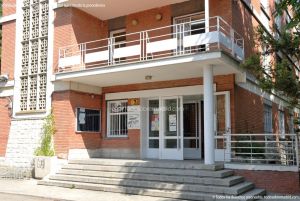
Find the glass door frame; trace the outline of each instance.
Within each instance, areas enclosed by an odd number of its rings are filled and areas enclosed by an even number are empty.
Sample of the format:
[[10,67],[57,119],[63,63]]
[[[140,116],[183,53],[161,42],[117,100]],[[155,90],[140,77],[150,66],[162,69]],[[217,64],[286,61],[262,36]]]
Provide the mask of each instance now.
[[[167,125],[165,124],[166,120],[165,111],[160,110],[160,159],[182,160],[183,160],[183,96],[169,96],[171,97],[165,96],[167,97],[160,97],[160,108],[164,108],[166,106],[164,105],[166,100],[172,100],[176,99],[177,103],[176,118],[176,128],[177,136],[175,137],[170,137],[165,135],[165,129]],[[177,148],[166,148],[165,145],[165,141],[167,140],[171,140],[176,138],[177,142]]]
[[[147,143],[146,148],[146,158],[161,159],[179,160],[183,160],[183,105],[183,97],[181,96],[159,96],[161,97],[157,97],[149,98],[147,100],[147,126],[146,139]],[[163,112],[164,105],[164,101],[167,100],[171,100],[176,98],[177,102],[177,113],[176,117],[177,123],[177,137],[169,137],[166,139],[177,139],[177,148],[175,149],[176,148],[165,149],[164,146],[165,144],[164,129],[166,125],[164,125],[165,119],[164,110]],[[150,110],[149,103],[152,100],[158,100],[159,102],[159,137],[149,137],[150,119],[149,114]],[[152,139],[159,139],[159,148],[150,148],[149,145],[149,140],[151,140]]]
[[[230,91],[224,91],[220,92],[216,92],[214,93],[215,99],[214,97],[215,102],[214,111],[214,120],[215,140],[215,160],[218,161],[228,161],[230,157],[231,143],[231,135],[230,137],[231,129],[231,120],[230,95]],[[217,96],[220,95],[224,95],[225,97],[225,130],[224,134],[227,136],[218,136],[217,133],[217,128],[216,123],[217,125],[216,108],[217,110],[216,104]],[[225,148],[223,149],[218,149],[217,145],[217,141],[219,140],[223,140]]]
[[[160,146],[161,148],[160,141],[160,125],[161,127],[160,118],[160,98],[158,97],[154,98],[148,98],[147,101],[147,130],[146,135],[147,133],[146,139],[147,143],[146,148],[146,157],[148,158],[159,159],[160,157]],[[157,100],[159,104],[158,103],[158,108],[159,114],[158,112],[159,124],[159,136],[157,137],[150,137],[150,131],[149,133],[150,125],[150,120],[149,116],[150,110],[150,106],[149,102],[155,100]],[[150,140],[159,140],[159,148],[150,148]]]
[[[184,158],[185,159],[202,159],[202,155],[201,144],[203,139],[201,137],[202,132],[201,129],[203,125],[201,125],[201,119],[202,121],[201,112],[201,102],[203,98],[201,99],[197,100],[183,101],[183,106],[184,108],[184,104],[195,104],[196,108],[195,107],[196,113],[195,111],[196,121],[196,137],[185,137],[184,134],[184,128],[183,131],[183,143],[185,139],[195,139],[198,146],[198,148],[184,148],[183,146]],[[195,153],[198,156],[199,153],[199,157],[194,157]],[[190,154],[193,152],[195,152],[194,154]]]

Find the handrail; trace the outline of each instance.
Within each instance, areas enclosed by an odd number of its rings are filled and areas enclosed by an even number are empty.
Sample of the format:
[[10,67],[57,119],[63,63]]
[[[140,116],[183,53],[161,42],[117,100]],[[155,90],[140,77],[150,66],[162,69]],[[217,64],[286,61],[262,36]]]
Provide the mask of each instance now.
[[[270,165],[295,166],[299,167],[299,136],[296,134],[284,134],[284,138],[279,134],[272,134],[268,133],[264,134],[230,134],[226,133],[221,136],[223,140],[224,152],[225,163],[234,163],[259,164]],[[220,136],[216,139],[216,140],[220,140]]]
[[[78,44],[65,46],[59,48],[59,62],[57,71],[60,72],[83,70],[88,68],[109,66],[124,63],[140,62],[142,61],[177,56],[192,54],[203,52],[219,50],[229,52],[235,59],[244,60],[244,39],[220,16],[210,17],[211,22],[209,27],[206,26],[203,19],[155,28],[142,31],[124,34],[119,36],[96,40]],[[124,41],[116,43],[115,40],[122,37],[127,39]],[[207,29],[211,31],[206,32]]]

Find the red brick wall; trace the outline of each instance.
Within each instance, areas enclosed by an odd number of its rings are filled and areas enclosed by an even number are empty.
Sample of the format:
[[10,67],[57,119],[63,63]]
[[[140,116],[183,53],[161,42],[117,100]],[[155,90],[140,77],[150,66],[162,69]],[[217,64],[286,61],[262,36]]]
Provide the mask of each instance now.
[[255,183],[256,187],[265,189],[269,192],[273,192],[287,194],[300,194],[299,177],[299,173],[295,172],[290,172],[268,171],[264,171],[244,170],[234,170],[236,175],[244,176],[246,180]]
[[[168,26],[172,24],[171,13],[171,7],[169,6],[164,6],[164,7],[152,9],[136,13],[126,16],[126,29],[127,33],[137,32],[141,31],[155,28],[160,27]],[[161,13],[162,15],[162,20],[158,21],[155,18],[156,14],[158,14]],[[138,20],[138,24],[136,25],[132,25],[132,20],[134,20],[134,19]]]
[[4,0],[2,1],[3,3],[2,8],[3,16],[6,16],[11,15],[16,13],[16,9],[15,4],[16,6],[16,0]]
[[101,142],[101,148],[122,148],[139,149],[140,147],[140,130],[128,130],[128,137],[126,138],[107,138],[106,124],[107,122],[106,117],[107,119],[107,112],[106,107],[107,109],[107,104],[105,98],[105,94],[103,94],[102,97],[102,115],[101,113],[102,120],[101,124],[102,128],[101,133],[102,131],[102,136],[103,140]]
[[56,132],[55,137],[55,147],[57,155],[62,154],[67,154],[69,149],[78,148],[76,149],[85,148],[94,149],[100,147],[100,133],[94,133],[84,132],[76,133],[76,107],[84,107],[92,109],[101,109],[101,96],[97,95],[83,93],[71,91],[64,91],[62,92],[55,92],[52,97],[53,98],[52,102],[53,112],[55,119]]
[[277,104],[275,103],[273,103],[272,106],[272,119],[273,129],[273,133],[278,133],[279,131],[279,109]]
[[101,28],[102,21],[78,9],[77,9],[72,8],[72,27],[74,32],[71,34],[73,43],[80,43],[97,40],[100,39],[103,34]]
[[210,10],[210,14],[209,12],[210,17],[219,16],[221,16],[227,23],[232,24],[232,16],[233,16],[232,12],[230,12],[232,9],[232,1],[226,1],[214,0],[210,0],[210,6],[209,4]]
[[15,21],[9,21],[11,22],[6,22],[2,24],[2,38],[3,38],[2,42],[2,46],[1,65],[1,74],[7,74],[9,75],[9,79],[13,79],[14,78],[14,74],[15,54],[15,41],[16,29],[16,25]]
[[[191,79],[173,80],[167,81],[153,82],[138,84],[123,85],[119,86],[105,87],[103,89],[103,99],[105,95],[105,93],[109,93],[124,92],[131,91],[146,90],[163,88],[180,87],[186,86],[201,85],[203,84],[202,78],[193,78]],[[234,75],[224,75],[222,76],[215,76],[214,79],[214,83],[216,83],[217,91],[230,91],[230,100],[231,106],[230,104],[231,116],[231,127],[234,132],[235,128],[235,113],[234,106],[235,102],[234,95]],[[106,122],[106,113],[102,113],[102,120]],[[102,133],[106,133],[105,127],[106,123],[103,123],[103,128]]]
[[236,85],[235,90],[235,112],[236,116],[235,118],[236,128],[235,132],[238,133],[263,133],[264,131],[264,110],[263,99],[259,96],[244,89]]
[[74,8],[61,8],[56,10],[55,14],[54,27],[55,27],[54,34],[54,69],[56,69],[58,65],[59,48],[65,46],[74,45],[85,42],[97,40],[101,38],[106,37],[107,28],[107,24],[98,19],[78,9]]
[[6,152],[6,149],[8,138],[10,126],[10,119],[11,121],[10,115],[10,111],[8,108],[8,106],[9,102],[7,98],[0,98],[0,157],[4,157]]
[[232,6],[232,15],[234,16],[232,19],[232,27],[244,38],[245,52],[245,56],[247,57],[251,55],[255,50],[255,45],[254,41],[255,33],[255,27],[259,25],[258,24],[252,16],[251,14],[239,0],[238,3],[234,3]]
[[[153,89],[174,87],[198,85],[202,84],[202,78],[193,78],[195,79],[178,80],[128,85],[109,87],[104,88],[102,98],[100,96],[96,96],[92,99],[91,95],[72,91],[54,92],[52,99],[53,113],[54,113],[57,131],[55,135],[55,145],[57,154],[67,154],[69,149],[80,148],[96,149],[97,148],[121,148],[140,149],[140,130],[129,130],[128,138],[118,138],[116,139],[106,138],[106,108],[105,93],[131,91]],[[102,108],[102,120],[101,124],[102,128],[101,133],[78,133],[75,132],[75,107]],[[215,76],[215,82],[217,86],[217,91],[231,91],[231,96],[232,128],[234,128],[234,94],[234,75],[228,75],[226,76]]]

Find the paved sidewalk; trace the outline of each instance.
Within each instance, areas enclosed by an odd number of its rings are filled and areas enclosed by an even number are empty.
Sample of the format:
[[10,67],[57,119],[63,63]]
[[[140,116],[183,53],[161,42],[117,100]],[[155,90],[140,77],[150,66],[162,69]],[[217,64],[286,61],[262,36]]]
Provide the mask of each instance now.
[[12,194],[4,193],[0,193],[0,200],[3,201],[63,201],[61,200],[57,200],[44,198],[32,196],[24,195]]
[[[47,186],[37,185],[37,180],[30,179],[32,180],[0,180],[0,200],[6,200],[1,198],[1,194],[7,198],[11,195],[12,200],[19,200],[13,198],[19,195],[24,195],[40,197],[40,201],[47,200],[51,200],[60,201],[64,200],[75,201],[170,201],[174,199],[151,197],[147,196],[129,195],[124,194],[107,192],[95,191],[84,190],[78,189],[71,189],[51,186]],[[33,201],[39,200],[38,199],[32,198]],[[30,200],[30,197],[25,201]]]

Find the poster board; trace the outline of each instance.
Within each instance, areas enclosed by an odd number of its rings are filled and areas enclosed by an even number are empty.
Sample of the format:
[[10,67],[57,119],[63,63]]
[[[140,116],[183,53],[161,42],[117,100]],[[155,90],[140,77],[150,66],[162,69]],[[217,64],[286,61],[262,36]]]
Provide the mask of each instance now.
[[169,117],[169,131],[172,132],[176,132],[177,130],[177,115],[175,114],[170,114]]
[[127,125],[128,129],[140,129],[140,106],[128,106],[128,118]]

